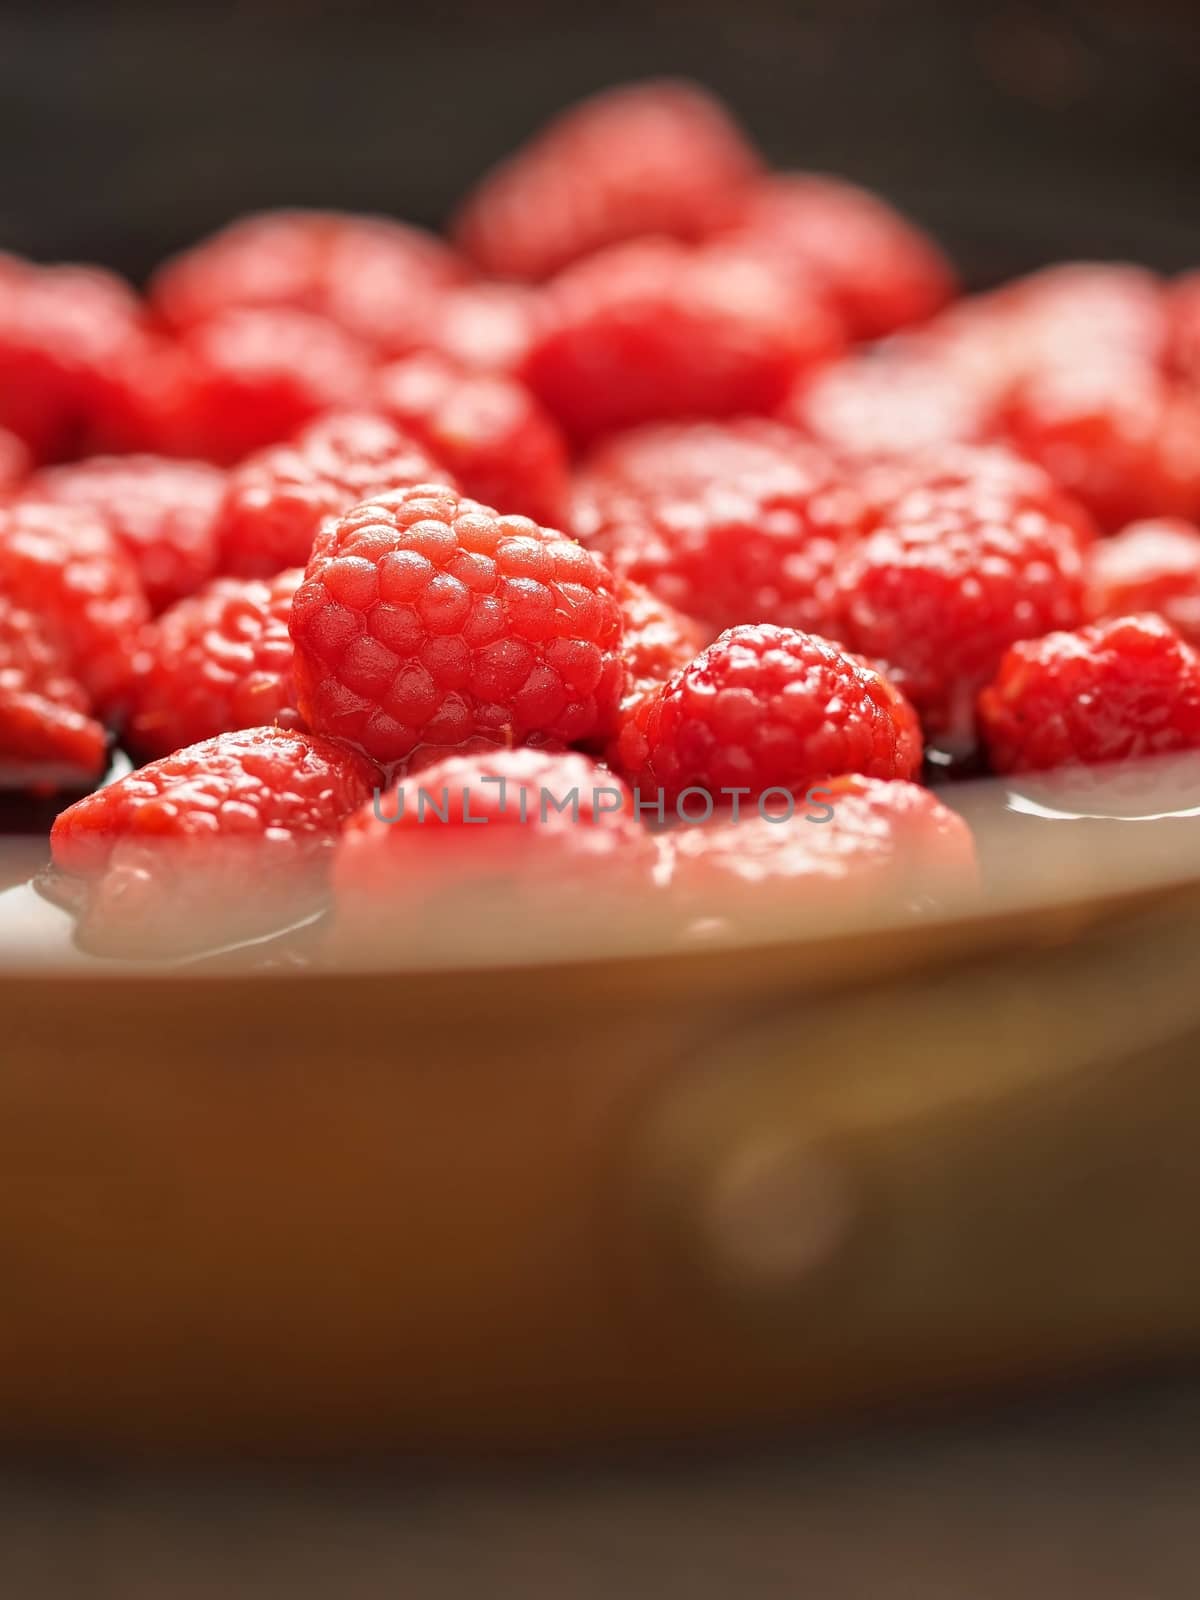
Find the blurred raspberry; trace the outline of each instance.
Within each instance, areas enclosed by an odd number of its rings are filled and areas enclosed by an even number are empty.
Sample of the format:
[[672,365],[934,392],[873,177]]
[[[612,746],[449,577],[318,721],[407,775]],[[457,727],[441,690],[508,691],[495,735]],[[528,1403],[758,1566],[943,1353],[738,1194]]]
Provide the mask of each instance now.
[[1008,652],[993,683],[979,696],[979,722],[993,768],[999,772],[1037,771],[1072,765],[1110,762],[1200,748],[1200,655],[1160,617],[1137,614],[1017,643]]
[[101,778],[107,759],[107,740],[103,727],[90,716],[90,698],[71,670],[66,653],[53,633],[46,631],[37,616],[0,595],[0,789],[68,789],[85,787]]
[[296,646],[297,705],[312,728],[357,745],[382,764],[402,761],[420,744],[452,746],[476,736],[521,743],[536,733],[567,742],[604,738],[613,726],[623,682],[620,611],[603,563],[572,540],[521,517],[502,516],[437,485],[379,495],[323,527],[293,607],[291,630]]
[[1091,621],[1150,611],[1162,617],[1189,643],[1200,646],[1200,530],[1188,522],[1163,520],[1134,523],[1120,533],[1097,543],[1089,555],[1085,615]]
[[759,171],[759,159],[720,105],[698,87],[683,82],[653,81],[611,89],[572,107],[483,179],[461,209],[454,229],[459,244],[486,272],[502,278],[540,280],[598,249],[649,234],[698,240],[730,217],[740,188]]
[[319,524],[326,516],[339,515],[361,501],[395,488],[431,482],[455,483],[451,475],[408,433],[374,412],[331,413],[308,425],[290,443],[271,446],[247,458],[228,475],[227,487],[217,516],[216,532],[221,570],[241,576],[269,577],[286,568],[307,564]]
[[1171,369],[1193,389],[1200,389],[1200,270],[1180,276],[1169,288],[1166,301],[1168,360]]
[[570,434],[582,439],[653,420],[772,412],[780,405],[799,372],[840,352],[841,331],[823,301],[805,292],[767,262],[715,248],[697,250],[660,240],[616,247],[577,264],[546,288],[539,329],[520,374]]
[[916,715],[902,694],[871,667],[821,638],[782,628],[760,626],[731,628],[693,662],[634,704],[609,752],[610,761],[649,805],[658,795],[671,808],[687,790],[702,790],[715,797],[735,790],[752,802],[766,792],[802,793],[807,785],[849,771],[882,778],[915,776],[923,757]]
[[298,725],[292,677],[293,648],[288,629],[293,596],[304,574],[296,567],[269,580],[223,578],[169,608],[143,636],[124,742],[140,759],[152,759],[227,731],[273,724]]
[[681,613],[640,584],[626,579],[617,579],[616,592],[623,618],[622,650],[626,672],[626,703],[669,678],[672,674],[692,661],[709,641],[708,631],[694,619]]
[[729,233],[739,245],[811,275],[843,318],[853,339],[873,339],[928,319],[953,297],[957,286],[950,264],[930,238],[876,195],[842,180],[807,174],[769,175],[744,191]]
[[32,466],[32,458],[24,442],[12,433],[0,428],[0,497],[19,489]]
[[533,338],[540,299],[538,293],[522,285],[498,282],[484,282],[451,288],[438,298],[424,330],[422,348],[431,348],[467,369],[513,374],[519,370]]
[[55,820],[50,839],[54,867],[83,891],[77,938],[84,947],[103,953],[152,958],[179,954],[272,931],[320,906],[325,891],[326,877],[342,821],[369,797],[378,775],[361,757],[319,737],[272,728],[256,728],[222,735],[149,764],[76,802]]
[[84,507],[102,516],[137,567],[152,609],[159,610],[200,587],[213,573],[216,565],[215,514],[225,485],[225,474],[207,463],[170,460],[151,456],[114,456],[93,458],[40,471],[24,486],[24,498]]

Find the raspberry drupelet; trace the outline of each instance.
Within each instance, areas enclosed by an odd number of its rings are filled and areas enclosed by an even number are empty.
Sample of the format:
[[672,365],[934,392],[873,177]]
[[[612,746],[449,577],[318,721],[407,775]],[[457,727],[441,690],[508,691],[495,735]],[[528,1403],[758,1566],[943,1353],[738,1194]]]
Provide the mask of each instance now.
[[1153,612],[1163,617],[1189,643],[1200,646],[1200,529],[1188,522],[1165,519],[1134,523],[1115,536],[1097,542],[1088,555],[1085,613],[1088,622],[1141,612]]
[[302,732],[257,728],[223,735],[156,761],[78,801],[57,817],[51,832],[52,861],[67,890],[82,901],[76,936],[84,947],[103,953],[145,956],[179,954],[270,931],[312,911],[323,899],[328,869],[342,821],[368,799],[379,777],[367,760],[337,744]]
[[341,514],[360,501],[395,488],[433,482],[454,486],[454,478],[416,439],[376,412],[335,412],[308,425],[289,443],[272,446],[247,458],[230,473],[215,525],[221,571],[244,577],[269,577],[282,570],[307,563],[319,525],[326,516]]
[[991,763],[996,772],[1015,773],[1112,762],[1200,748],[1200,654],[1159,617],[1145,614],[1117,618],[1068,632],[1059,632],[1017,643],[1007,653],[994,680],[979,696],[979,723]]
[[759,171],[759,159],[720,105],[699,88],[683,82],[653,81],[605,91],[568,110],[482,180],[461,209],[455,227],[456,240],[484,271],[500,278],[539,280],[604,247],[649,234],[698,239],[732,217],[740,189]]
[[123,741],[140,759],[152,759],[228,731],[274,724],[298,724],[292,676],[294,650],[288,629],[293,597],[304,571],[293,567],[269,580],[222,578],[165,611],[142,636]]
[[802,792],[806,786],[834,775],[856,772],[879,778],[912,778],[921,767],[922,747],[917,717],[904,696],[873,668],[824,639],[779,627],[749,626],[729,629],[694,661],[633,704],[609,750],[610,764],[646,799],[660,795],[669,808],[690,788],[718,797],[738,793],[752,803],[767,791]]
[[522,743],[534,734],[569,742],[602,740],[612,731],[624,680],[620,610],[606,566],[577,542],[522,517],[503,516],[436,484],[381,495],[324,524],[292,610],[298,705],[307,722],[317,731],[349,741],[383,765],[401,761],[422,744],[453,746],[478,735],[502,743]]

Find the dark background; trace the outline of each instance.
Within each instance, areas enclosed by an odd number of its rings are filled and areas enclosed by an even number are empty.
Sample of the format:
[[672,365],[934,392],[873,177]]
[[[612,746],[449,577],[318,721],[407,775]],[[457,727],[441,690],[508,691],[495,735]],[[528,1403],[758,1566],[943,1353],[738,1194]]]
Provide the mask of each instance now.
[[1129,256],[1172,269],[1200,262],[1200,224],[1194,184],[1200,158],[1200,21],[1192,4],[935,5],[928,0],[847,0],[787,5],[775,0],[699,0],[672,8],[615,0],[605,4],[508,0],[452,6],[317,0],[242,0],[242,4],[46,3],[0,0],[0,246],[42,257],[97,258],[140,276],[163,254],[242,210],[287,202],[376,209],[435,223],[486,164],[571,98],[616,80],[667,71],[696,76],[725,95],[774,161],[837,170],[878,186],[936,230],[978,284],[1060,256]]

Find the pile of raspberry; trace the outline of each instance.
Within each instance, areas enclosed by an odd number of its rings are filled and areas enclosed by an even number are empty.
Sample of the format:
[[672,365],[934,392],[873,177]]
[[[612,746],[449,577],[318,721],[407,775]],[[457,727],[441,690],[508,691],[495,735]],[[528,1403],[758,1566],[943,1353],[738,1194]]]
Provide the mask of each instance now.
[[467,925],[485,955],[507,960],[530,928],[539,953],[592,952],[609,931],[637,926],[649,943],[890,903],[907,915],[972,891],[977,873],[968,826],[924,780],[957,765],[1006,775],[1121,762],[1200,747],[1200,273],[1167,283],[1135,265],[1060,264],[983,295],[963,295],[943,251],[881,198],[826,175],[772,172],[728,111],[693,84],[654,81],[611,90],[569,109],[479,181],[442,236],[384,217],[290,210],[245,217],[165,263],[140,294],[105,270],[0,257],[0,787],[58,803],[46,885],[76,911],[79,943],[98,952],[160,957],[261,937],[324,913],[328,949],[415,960],[451,958]]

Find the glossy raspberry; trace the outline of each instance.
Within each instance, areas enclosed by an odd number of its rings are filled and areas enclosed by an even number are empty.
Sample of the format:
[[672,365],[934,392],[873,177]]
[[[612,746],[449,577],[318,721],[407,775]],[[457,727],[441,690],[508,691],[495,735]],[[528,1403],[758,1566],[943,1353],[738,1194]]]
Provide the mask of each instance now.
[[863,910],[877,920],[891,909],[920,909],[976,887],[979,873],[968,824],[916,783],[851,775],[828,779],[798,803],[791,819],[761,815],[753,808],[702,825],[678,827],[665,836],[672,900],[684,917],[720,918],[761,928],[775,919],[810,925],[813,907]]
[[25,444],[15,434],[0,428],[0,497],[15,490],[24,482],[32,464],[32,458]]
[[421,229],[380,217],[296,210],[260,213],[235,222],[163,265],[151,284],[152,304],[165,322],[184,329],[235,308],[287,308],[311,312],[337,322],[350,333],[395,354],[419,344],[423,322],[439,291],[465,277],[465,266],[445,244]]
[[158,618],[143,638],[124,737],[125,744],[142,759],[151,759],[228,731],[280,723],[291,726],[297,724],[292,678],[293,648],[288,628],[293,596],[304,574],[295,567],[268,580],[223,578],[175,605]]
[[308,560],[319,524],[326,516],[339,515],[358,502],[394,488],[438,481],[453,485],[453,478],[414,437],[375,412],[333,413],[310,424],[290,442],[255,453],[231,472],[217,519],[216,532],[221,570],[243,576],[267,577],[289,566],[303,566]]
[[1200,646],[1200,529],[1187,522],[1164,520],[1134,523],[1117,535],[1098,542],[1089,554],[1084,615],[1091,621],[1141,612],[1153,612],[1163,617],[1188,642]]
[[668,604],[704,623],[710,637],[726,627],[761,622],[812,629],[823,624],[827,613],[825,593],[842,547],[861,535],[864,509],[861,495],[825,454],[780,425],[752,420],[727,424],[702,423],[651,427],[615,439],[594,454],[576,486],[572,524],[578,535],[607,559],[615,573],[645,585]]
[[956,285],[949,263],[930,238],[877,196],[847,182],[808,173],[767,177],[745,190],[731,232],[739,243],[812,275],[844,318],[853,338],[872,339],[929,318],[954,296]]
[[572,540],[520,517],[503,516],[436,485],[390,493],[356,507],[321,531],[292,613],[299,709],[313,729],[351,741],[381,763],[399,762],[422,743],[452,746],[479,734],[506,743],[541,733],[567,742],[604,737],[611,729],[623,684],[620,611],[604,564]]
[[1009,643],[1080,621],[1083,583],[1082,537],[1076,523],[1038,500],[1013,492],[1011,483],[952,479],[940,489],[936,481],[898,497],[871,534],[849,551],[837,571],[830,601],[830,631],[849,648],[883,664],[920,712],[926,732],[953,746],[970,741],[975,694],[992,675]]
[[838,353],[843,342],[839,326],[823,304],[768,262],[719,249],[693,249],[667,242],[649,241],[616,247],[569,268],[547,288],[540,325],[522,369],[522,377],[571,434],[585,440],[605,432],[661,419],[765,413],[778,407],[799,372]]
[[648,802],[660,793],[669,808],[690,788],[714,795],[738,788],[752,799],[770,790],[795,792],[832,775],[856,771],[875,778],[913,777],[922,762],[921,739],[916,717],[903,695],[872,668],[823,639],[784,628],[755,626],[730,629],[688,666],[634,704],[610,750],[610,762]]
[[999,772],[1037,771],[1072,765],[1112,762],[1200,747],[1200,654],[1159,617],[1137,614],[1021,642],[1008,651],[994,680],[979,697],[979,722],[993,768]]
[[202,586],[216,568],[215,515],[225,484],[224,474],[208,463],[179,461],[150,456],[96,457],[41,471],[30,480],[22,493],[29,498],[84,507],[101,515],[136,565],[152,609],[157,611]]
[[77,934],[85,946],[99,950],[152,956],[177,952],[266,931],[308,911],[319,902],[341,822],[370,796],[377,777],[370,764],[337,744],[311,735],[271,728],[256,728],[222,735],[163,758],[85,797],[58,816],[51,833],[52,861],[60,873],[82,880],[86,896]]
[[568,485],[567,443],[557,425],[522,384],[498,374],[470,373],[434,353],[413,356],[381,369],[372,394],[376,407],[424,444],[434,457],[448,467],[467,495],[502,512],[528,516],[543,524],[561,525]]
[[618,579],[615,587],[623,618],[622,650],[626,671],[626,701],[639,696],[647,689],[664,682],[698,655],[708,641],[708,630],[694,619],[678,611],[642,585],[627,579]]
[[53,637],[69,670],[79,680],[102,716],[117,714],[128,693],[138,632],[149,616],[147,604],[136,570],[102,518],[81,508],[22,502],[0,510],[0,592],[12,605],[37,616],[43,630]]
[[484,179],[462,208],[454,230],[459,244],[487,272],[502,278],[539,280],[604,247],[651,233],[696,240],[730,217],[737,193],[759,169],[758,158],[720,106],[699,88],[683,82],[658,81],[626,86],[603,93],[572,107]]
[[55,789],[84,787],[100,778],[108,757],[105,730],[91,717],[89,697],[73,673],[65,653],[55,635],[46,631],[36,615],[19,607],[5,597],[0,597],[0,789]]

